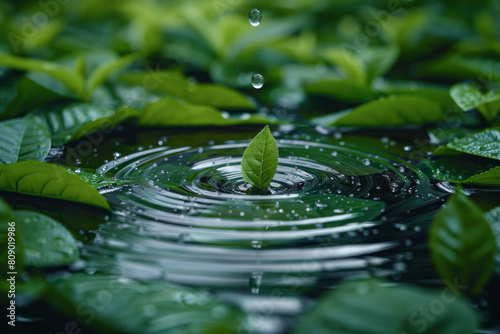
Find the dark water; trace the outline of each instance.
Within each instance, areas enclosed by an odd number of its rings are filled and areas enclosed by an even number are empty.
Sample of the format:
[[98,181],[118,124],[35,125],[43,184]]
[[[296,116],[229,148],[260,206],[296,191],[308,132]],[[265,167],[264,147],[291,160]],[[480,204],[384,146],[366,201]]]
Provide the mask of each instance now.
[[103,186],[100,190],[112,205],[113,213],[108,222],[80,232],[86,238],[82,250],[84,272],[112,274],[147,282],[160,280],[213,292],[219,300],[234,304],[250,314],[258,315],[250,325],[257,332],[278,333],[290,328],[297,316],[306,310],[317,296],[346,277],[363,277],[374,275],[398,282],[413,282],[430,286],[439,284],[428,257],[426,240],[429,225],[436,211],[448,195],[449,185],[431,183],[425,161],[412,152],[412,148],[387,137],[377,138],[363,136],[358,133],[339,133],[320,128],[296,128],[285,126],[275,131],[280,153],[278,170],[268,192],[257,193],[243,182],[240,171],[241,156],[249,141],[261,128],[209,129],[202,131],[179,130],[117,131],[101,140],[97,149],[85,155],[78,144],[69,147],[57,160],[84,168],[97,168],[100,174],[116,178],[116,184]]

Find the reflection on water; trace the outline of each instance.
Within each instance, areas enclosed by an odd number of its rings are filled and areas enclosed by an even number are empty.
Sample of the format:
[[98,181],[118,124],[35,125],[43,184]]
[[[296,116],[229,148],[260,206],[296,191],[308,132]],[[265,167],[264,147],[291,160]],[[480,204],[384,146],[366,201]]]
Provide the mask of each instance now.
[[[114,209],[112,219],[97,230],[93,244],[84,246],[83,253],[87,260],[87,271],[110,273],[141,280],[162,280],[215,291],[219,299],[233,303],[250,312],[256,304],[263,303],[279,291],[284,310],[277,310],[258,326],[270,326],[278,331],[284,328],[312,297],[346,277],[375,275],[395,280],[426,280],[432,276],[425,252],[425,234],[434,210],[441,202],[445,193],[433,189],[428,178],[412,162],[365,145],[351,143],[348,139],[338,140],[321,135],[276,134],[280,154],[278,170],[268,192],[263,194],[256,193],[242,180],[239,164],[248,141],[229,140],[197,146],[162,146],[120,156],[98,168],[101,173],[128,181],[127,185],[105,194]],[[410,265],[417,258],[418,267]]]

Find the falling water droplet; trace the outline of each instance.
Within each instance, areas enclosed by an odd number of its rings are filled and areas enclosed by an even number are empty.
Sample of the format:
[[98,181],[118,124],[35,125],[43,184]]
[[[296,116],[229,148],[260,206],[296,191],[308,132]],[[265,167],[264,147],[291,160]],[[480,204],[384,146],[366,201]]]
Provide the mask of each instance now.
[[250,278],[249,279],[249,284],[250,290],[252,294],[258,294],[260,290],[262,279],[262,273],[260,272],[256,272],[252,273]]
[[253,26],[257,26],[261,23],[262,17],[262,16],[261,12],[257,9],[253,9],[249,12],[249,16],[248,16],[250,24]]
[[252,85],[255,89],[259,89],[263,87],[264,83],[264,77],[260,74],[254,74],[251,79]]

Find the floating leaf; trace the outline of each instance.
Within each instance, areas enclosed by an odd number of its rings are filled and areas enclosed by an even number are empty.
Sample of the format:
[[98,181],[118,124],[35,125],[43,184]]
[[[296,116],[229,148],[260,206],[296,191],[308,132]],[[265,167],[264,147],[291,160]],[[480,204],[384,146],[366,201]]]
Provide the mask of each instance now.
[[0,166],[0,190],[48,198],[58,199],[95,206],[109,210],[109,206],[106,200],[90,185],[79,177],[71,174],[65,169],[57,165],[33,161],[25,161],[13,164]]
[[166,94],[186,101],[194,104],[207,105],[219,108],[240,109],[256,109],[246,96],[239,92],[230,88],[213,84],[195,83],[191,82],[180,73],[172,71],[149,71],[136,73],[130,72],[120,76],[120,81],[129,84],[140,85],[153,92]]
[[330,126],[351,126],[374,127],[384,127],[414,125],[432,123],[443,121],[443,113],[441,107],[437,104],[424,98],[407,95],[401,95],[399,96],[377,100],[366,103],[358,107],[334,121]]
[[26,160],[38,160],[43,161],[51,148],[51,142],[48,131],[45,125],[36,122],[26,118],[16,119],[0,122],[0,164],[8,164]]
[[243,178],[246,182],[253,186],[264,190],[268,188],[276,172],[278,164],[278,149],[277,144],[267,124],[266,127],[260,132],[255,137],[246,149],[243,155],[241,166],[241,170]]
[[[141,283],[119,277],[98,275],[72,274],[62,276],[51,283],[51,291],[49,301],[62,312],[66,313],[82,322],[87,323],[101,330],[105,328],[107,332],[156,334],[167,333],[213,334],[223,333],[235,333],[242,328],[240,322],[242,315],[232,307],[215,301],[210,295],[185,288],[169,285],[163,282],[155,282]],[[90,301],[98,295],[106,301],[106,308],[101,303],[98,310]]]
[[439,211],[430,228],[429,245],[432,261],[438,273],[445,281],[452,282],[457,281],[459,285],[465,286],[466,292],[469,296],[477,295],[488,281],[494,266],[494,258],[496,250],[496,240],[490,225],[485,219],[481,210],[465,195],[461,191],[457,191],[448,200],[445,207]]
[[209,125],[221,126],[243,124],[257,124],[270,123],[266,118],[258,115],[242,119],[236,119],[226,118],[216,109],[210,106],[193,104],[172,98],[165,97],[155,102],[150,103],[145,106],[136,120],[137,124],[143,126],[211,126]]
[[22,235],[24,247],[24,254],[27,265],[39,267],[54,266],[69,264],[80,258],[76,241],[72,234],[60,223],[45,215],[36,212],[26,211],[15,211],[17,226],[23,231]]
[[492,121],[500,110],[500,91],[495,91],[497,92],[490,91],[484,94],[474,85],[466,83],[460,83],[451,87],[450,94],[453,99],[464,111],[468,111],[472,109],[477,108],[489,123]]
[[432,290],[399,284],[395,286],[374,279],[345,282],[319,299],[317,303],[298,323],[292,333],[298,334],[306,333],[315,334],[341,333],[346,334],[376,334],[399,333],[413,334],[426,333],[454,334],[461,333],[471,333],[478,328],[478,320],[474,311],[467,301],[458,296],[459,292],[454,287],[443,290]]
[[443,155],[449,155],[458,154],[459,152],[493,159],[500,160],[500,132],[499,128],[490,128],[479,132],[473,133],[461,138],[458,138],[450,142],[445,146],[439,146],[432,154],[436,156]]
[[27,71],[37,71],[45,73],[60,81],[73,92],[78,96],[83,96],[84,86],[84,79],[78,72],[73,69],[60,65],[56,63],[32,58],[22,58],[7,54],[0,53],[0,64],[10,68]]

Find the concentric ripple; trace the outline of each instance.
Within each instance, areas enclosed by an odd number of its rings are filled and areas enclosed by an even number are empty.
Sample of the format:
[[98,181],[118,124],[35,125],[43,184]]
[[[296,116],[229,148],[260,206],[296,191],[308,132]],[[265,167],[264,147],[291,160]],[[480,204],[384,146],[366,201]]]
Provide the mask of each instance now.
[[[259,193],[244,182],[240,170],[241,156],[249,142],[232,141],[203,147],[155,148],[123,157],[101,167],[100,172],[128,182],[126,186],[105,195],[114,206],[113,220],[100,228],[93,244],[84,249],[96,269],[138,278],[165,278],[171,281],[203,287],[218,287],[228,289],[250,288],[253,293],[261,292],[261,287],[312,287],[325,276],[336,278],[384,268],[382,275],[391,275],[406,268],[393,264],[401,259],[396,249],[408,246],[408,240],[383,238],[379,234],[386,222],[397,222],[410,213],[414,213],[439,199],[432,189],[426,176],[411,164],[394,156],[381,153],[376,150],[334,141],[320,142],[278,139],[280,157],[277,172],[267,193]],[[289,273],[300,274],[300,279],[290,279]],[[394,256],[387,256],[389,248]]]

